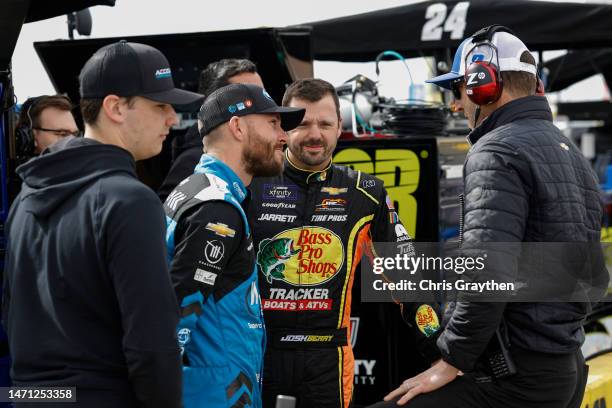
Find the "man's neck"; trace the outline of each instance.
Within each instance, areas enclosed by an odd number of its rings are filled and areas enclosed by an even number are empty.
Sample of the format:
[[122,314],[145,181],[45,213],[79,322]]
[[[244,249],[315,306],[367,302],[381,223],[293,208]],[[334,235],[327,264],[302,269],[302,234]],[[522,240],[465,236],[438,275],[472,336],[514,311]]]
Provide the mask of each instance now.
[[95,140],[103,144],[107,144],[116,146],[128,151],[133,157],[134,155],[130,150],[123,140],[119,132],[115,129],[106,129],[102,130],[99,126],[91,126],[86,124],[85,127],[84,138],[87,138]]
[[207,150],[206,154],[212,156],[226,164],[237,175],[245,186],[247,186],[251,183],[253,176],[247,172],[241,159],[242,155],[241,152],[238,154],[228,154],[225,150],[212,148]]

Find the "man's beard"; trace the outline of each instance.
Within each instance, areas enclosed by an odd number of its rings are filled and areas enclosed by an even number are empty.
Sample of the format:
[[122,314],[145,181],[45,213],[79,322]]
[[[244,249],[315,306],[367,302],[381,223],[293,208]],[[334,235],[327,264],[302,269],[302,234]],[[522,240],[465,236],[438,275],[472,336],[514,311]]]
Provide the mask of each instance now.
[[254,177],[266,177],[279,175],[283,170],[284,162],[283,155],[277,155],[279,144],[266,142],[252,127],[248,130],[250,135],[247,148],[243,150],[242,160],[245,165],[246,172]]
[[[326,143],[324,139],[315,143],[309,142],[303,142],[293,148],[293,146],[289,144],[289,148],[292,154],[301,162],[309,166],[317,166],[328,163],[332,155],[336,145],[331,146]],[[304,150],[304,147],[313,145],[314,146],[319,145],[323,148],[321,152],[314,155],[310,154]]]

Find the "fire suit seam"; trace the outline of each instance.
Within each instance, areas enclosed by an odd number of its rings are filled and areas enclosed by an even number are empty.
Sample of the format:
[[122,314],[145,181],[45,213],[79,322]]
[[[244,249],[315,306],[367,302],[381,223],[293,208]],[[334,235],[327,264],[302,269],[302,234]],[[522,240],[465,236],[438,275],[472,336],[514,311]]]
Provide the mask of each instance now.
[[347,286],[350,279],[352,268],[353,258],[352,260],[353,252],[353,245],[355,237],[358,235],[358,231],[368,222],[373,220],[375,214],[370,214],[358,220],[351,231],[347,245],[347,266],[345,280],[341,296],[341,304],[339,312],[339,318],[337,328],[341,327],[345,304],[345,299]]
[[342,349],[343,348],[339,347],[337,348],[338,352],[338,360],[339,366],[338,364],[339,374],[338,376],[339,380],[339,390],[340,404],[340,408],[344,408],[344,403],[343,370],[343,356]]
[[358,171],[358,173],[356,185],[356,189],[360,191],[378,205],[380,204],[380,202],[366,191],[366,190],[360,187],[361,179],[361,171]]

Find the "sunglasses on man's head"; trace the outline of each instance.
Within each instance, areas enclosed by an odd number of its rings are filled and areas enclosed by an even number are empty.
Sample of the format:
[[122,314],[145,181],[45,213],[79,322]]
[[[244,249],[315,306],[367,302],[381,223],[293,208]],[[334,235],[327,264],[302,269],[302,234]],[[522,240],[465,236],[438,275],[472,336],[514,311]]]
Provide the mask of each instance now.
[[454,98],[458,100],[461,99],[461,87],[463,82],[463,78],[461,78],[454,81],[450,83],[451,90]]

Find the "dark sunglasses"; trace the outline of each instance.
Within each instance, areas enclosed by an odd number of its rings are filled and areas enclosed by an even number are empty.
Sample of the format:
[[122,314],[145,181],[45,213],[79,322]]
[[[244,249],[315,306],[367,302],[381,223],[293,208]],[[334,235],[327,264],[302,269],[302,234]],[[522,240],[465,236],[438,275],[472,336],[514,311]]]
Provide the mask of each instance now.
[[463,78],[462,78],[452,81],[450,85],[453,96],[455,99],[460,100],[461,98],[461,87],[464,81]]

